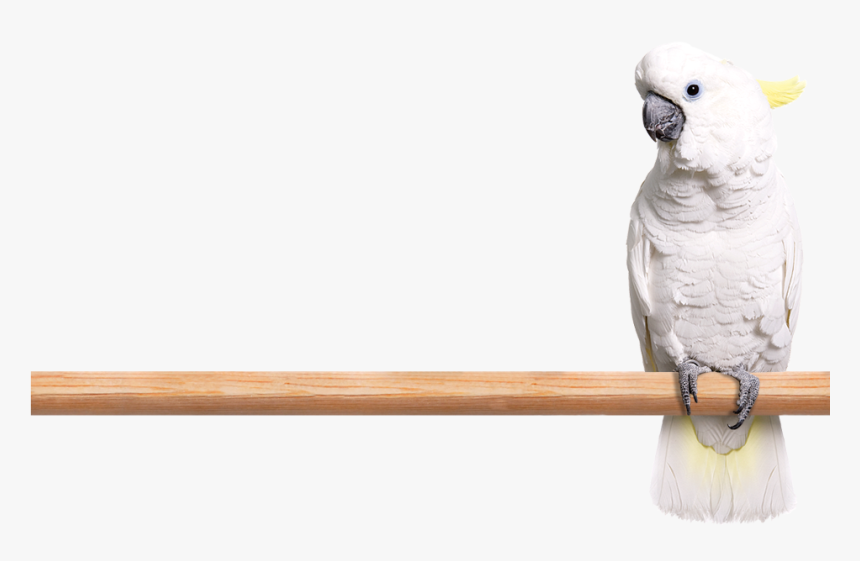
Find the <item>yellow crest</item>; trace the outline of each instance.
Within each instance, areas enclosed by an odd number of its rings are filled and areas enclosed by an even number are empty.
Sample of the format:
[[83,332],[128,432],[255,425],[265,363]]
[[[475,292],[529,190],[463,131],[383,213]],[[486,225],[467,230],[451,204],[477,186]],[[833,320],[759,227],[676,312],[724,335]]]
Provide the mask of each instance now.
[[796,75],[794,78],[779,82],[772,82],[757,80],[761,88],[768,100],[771,108],[776,108],[787,104],[797,99],[803,91],[806,85],[806,81],[800,81]]

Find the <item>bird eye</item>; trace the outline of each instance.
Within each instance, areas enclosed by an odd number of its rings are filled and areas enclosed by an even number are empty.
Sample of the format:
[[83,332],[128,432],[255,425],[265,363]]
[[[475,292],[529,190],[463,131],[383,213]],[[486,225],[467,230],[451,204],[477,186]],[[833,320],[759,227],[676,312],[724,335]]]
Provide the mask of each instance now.
[[698,80],[694,80],[687,84],[685,91],[685,97],[691,101],[697,99],[701,96],[703,89],[701,84]]

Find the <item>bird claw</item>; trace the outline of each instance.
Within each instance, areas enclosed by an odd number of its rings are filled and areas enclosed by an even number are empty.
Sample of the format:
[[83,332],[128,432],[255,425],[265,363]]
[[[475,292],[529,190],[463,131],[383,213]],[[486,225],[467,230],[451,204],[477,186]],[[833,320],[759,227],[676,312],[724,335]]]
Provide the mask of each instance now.
[[760,382],[758,378],[747,371],[745,366],[741,365],[721,372],[733,377],[739,381],[739,398],[737,402],[739,408],[733,412],[739,415],[738,422],[734,425],[729,425],[730,430],[735,430],[743,425],[757,399],[760,386]]
[[691,394],[695,403],[698,403],[697,394],[697,379],[698,375],[710,371],[710,369],[702,366],[696,361],[692,359],[687,359],[679,364],[677,367],[681,392],[688,417],[691,413],[690,406],[690,400]]

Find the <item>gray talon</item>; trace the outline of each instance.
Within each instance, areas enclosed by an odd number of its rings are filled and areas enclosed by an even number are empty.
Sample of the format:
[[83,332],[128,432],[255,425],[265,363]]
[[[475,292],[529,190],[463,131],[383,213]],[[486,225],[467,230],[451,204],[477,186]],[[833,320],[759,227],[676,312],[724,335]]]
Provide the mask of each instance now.
[[680,387],[685,407],[686,407],[687,415],[691,415],[690,404],[690,395],[698,404],[697,393],[697,379],[698,375],[710,371],[710,369],[702,366],[696,361],[692,359],[688,359],[677,365],[677,371],[679,375],[679,379]]
[[734,425],[729,425],[730,429],[735,430],[741,426],[748,417],[758,395],[760,386],[760,382],[758,378],[748,372],[745,366],[741,365],[731,369],[723,371],[723,373],[733,377],[739,381],[739,398],[737,402],[739,407],[734,413],[739,415],[738,422]]

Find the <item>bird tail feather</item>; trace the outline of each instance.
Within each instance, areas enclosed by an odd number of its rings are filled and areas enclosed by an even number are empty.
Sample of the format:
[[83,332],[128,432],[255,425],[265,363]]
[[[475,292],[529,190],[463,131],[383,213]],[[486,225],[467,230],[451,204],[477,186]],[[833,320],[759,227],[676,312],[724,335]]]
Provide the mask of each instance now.
[[758,416],[748,419],[752,424],[744,443],[738,448],[725,453],[717,453],[713,447],[701,444],[690,416],[666,416],[663,421],[655,463],[651,489],[653,500],[660,509],[683,519],[722,522],[765,520],[793,509],[796,503],[779,416]]

